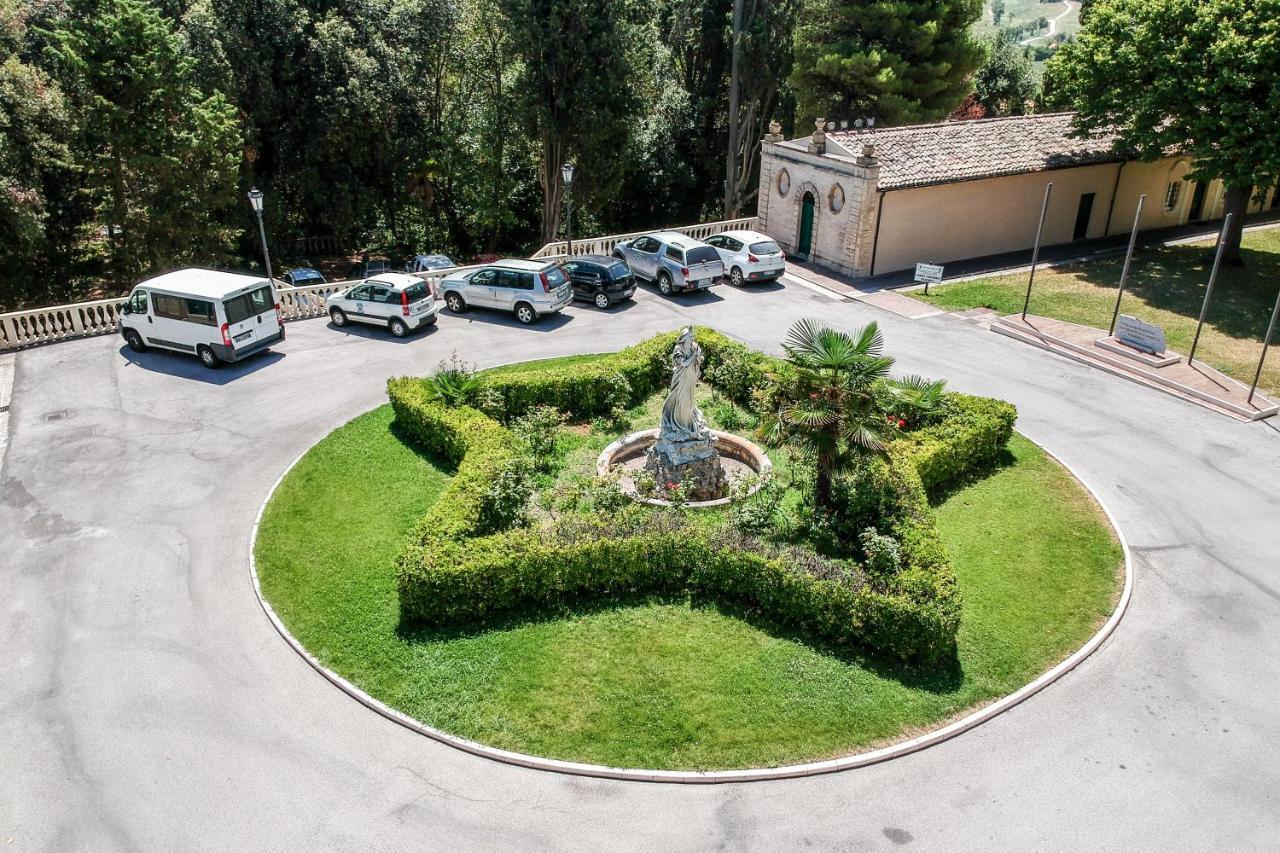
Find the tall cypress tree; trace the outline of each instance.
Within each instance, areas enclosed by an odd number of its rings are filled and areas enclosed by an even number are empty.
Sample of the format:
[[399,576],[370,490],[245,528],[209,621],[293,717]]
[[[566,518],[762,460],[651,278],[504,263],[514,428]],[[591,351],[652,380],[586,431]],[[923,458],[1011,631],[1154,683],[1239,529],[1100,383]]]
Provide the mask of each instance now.
[[956,109],[970,91],[972,74],[983,63],[985,52],[970,30],[982,11],[982,0],[811,0],[795,38],[795,67],[791,78],[799,101],[798,118],[801,122],[820,116],[835,118],[871,116],[888,123],[899,124],[939,119]]

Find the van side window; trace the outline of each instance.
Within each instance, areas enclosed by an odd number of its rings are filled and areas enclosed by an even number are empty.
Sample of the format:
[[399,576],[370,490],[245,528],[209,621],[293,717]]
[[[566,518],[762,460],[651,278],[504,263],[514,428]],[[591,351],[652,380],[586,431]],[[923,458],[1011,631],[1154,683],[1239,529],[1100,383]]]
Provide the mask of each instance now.
[[196,323],[207,325],[215,325],[213,303],[203,300],[186,298],[164,294],[155,294],[154,305],[154,312],[156,317]]
[[142,289],[134,293],[131,302],[131,307],[132,313],[136,314],[145,315],[148,309],[148,293]]

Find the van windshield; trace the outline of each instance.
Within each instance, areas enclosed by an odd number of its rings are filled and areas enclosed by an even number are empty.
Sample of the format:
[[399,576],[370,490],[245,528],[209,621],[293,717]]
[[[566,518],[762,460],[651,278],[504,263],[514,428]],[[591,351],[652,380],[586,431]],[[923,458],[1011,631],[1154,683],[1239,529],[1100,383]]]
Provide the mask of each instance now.
[[274,308],[270,287],[265,286],[247,293],[225,300],[223,304],[227,323],[235,324],[256,316]]

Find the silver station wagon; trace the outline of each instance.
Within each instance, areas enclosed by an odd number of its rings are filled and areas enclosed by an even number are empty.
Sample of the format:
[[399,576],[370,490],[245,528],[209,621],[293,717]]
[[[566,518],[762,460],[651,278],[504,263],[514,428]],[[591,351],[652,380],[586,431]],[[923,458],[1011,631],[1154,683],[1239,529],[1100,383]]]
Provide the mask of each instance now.
[[705,289],[720,283],[726,274],[719,250],[703,242],[678,232],[657,232],[620,243],[615,247],[614,256],[626,262],[634,277],[655,283],[662,295],[670,295],[674,292]]
[[448,275],[439,283],[442,296],[452,313],[460,313],[472,307],[490,308],[512,312],[521,323],[530,324],[542,316],[560,311],[573,300],[573,290],[568,278],[556,262],[507,259],[472,270]]

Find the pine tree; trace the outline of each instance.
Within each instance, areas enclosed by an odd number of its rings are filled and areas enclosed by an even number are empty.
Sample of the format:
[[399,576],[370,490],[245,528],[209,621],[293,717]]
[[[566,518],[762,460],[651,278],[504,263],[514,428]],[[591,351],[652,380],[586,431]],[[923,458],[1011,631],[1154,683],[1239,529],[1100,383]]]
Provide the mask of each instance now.
[[972,74],[983,62],[985,51],[971,34],[971,27],[981,14],[982,0],[812,0],[795,37],[795,67],[791,79],[799,100],[798,119],[802,122],[818,117],[840,118],[870,116],[894,125],[942,118],[957,108],[970,91]]

